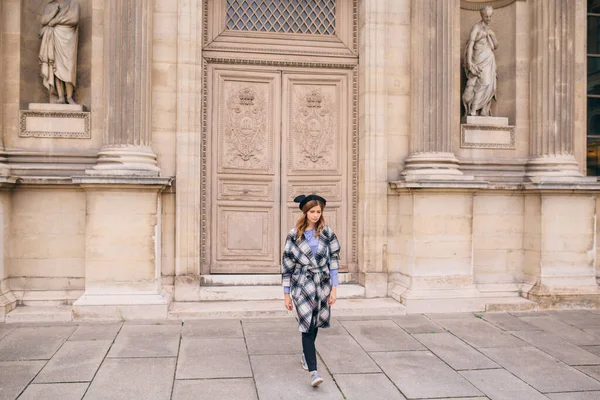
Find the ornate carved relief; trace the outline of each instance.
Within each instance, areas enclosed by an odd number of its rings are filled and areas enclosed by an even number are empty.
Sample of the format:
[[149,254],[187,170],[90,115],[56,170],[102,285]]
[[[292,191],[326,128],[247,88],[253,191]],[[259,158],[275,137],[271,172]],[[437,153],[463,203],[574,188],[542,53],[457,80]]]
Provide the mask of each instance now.
[[269,106],[267,98],[269,91],[268,84],[259,84],[249,85],[243,82],[230,81],[224,83],[224,97],[226,101],[222,108],[221,129],[220,169],[231,169],[272,171],[272,161],[271,157],[273,144],[268,117]]
[[330,171],[338,168],[339,150],[339,133],[337,92],[335,88],[331,86],[293,85],[293,99],[290,105],[291,156],[292,169],[304,171]]

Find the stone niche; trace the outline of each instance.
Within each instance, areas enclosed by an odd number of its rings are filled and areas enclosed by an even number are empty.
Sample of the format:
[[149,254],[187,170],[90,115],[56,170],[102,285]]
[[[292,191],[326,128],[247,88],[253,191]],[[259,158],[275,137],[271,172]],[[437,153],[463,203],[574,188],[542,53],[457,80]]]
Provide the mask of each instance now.
[[461,128],[452,145],[461,162],[461,168],[466,174],[475,175],[476,179],[506,181],[522,181],[529,152],[529,94],[528,39],[524,35],[530,27],[528,4],[522,1],[466,1],[462,0],[460,13],[461,27],[460,51],[461,57],[461,91],[455,95],[461,96],[467,79],[463,67],[465,46],[473,25],[481,20],[479,9],[486,5],[493,5],[494,11],[490,27],[496,34],[499,45],[495,53],[498,77],[496,99],[492,104],[492,114],[494,118],[489,120],[485,117],[469,117],[470,121],[465,118],[465,111],[461,101]]
[[[27,110],[30,103],[47,103],[49,98],[48,93],[42,83],[40,75],[40,65],[38,59],[41,41],[39,37],[41,15],[48,0],[21,0],[21,39],[20,98],[20,110]],[[77,85],[74,97],[78,104],[83,105],[85,109],[90,109],[91,97],[91,53],[92,19],[91,15],[92,0],[79,0],[80,8],[77,72]]]

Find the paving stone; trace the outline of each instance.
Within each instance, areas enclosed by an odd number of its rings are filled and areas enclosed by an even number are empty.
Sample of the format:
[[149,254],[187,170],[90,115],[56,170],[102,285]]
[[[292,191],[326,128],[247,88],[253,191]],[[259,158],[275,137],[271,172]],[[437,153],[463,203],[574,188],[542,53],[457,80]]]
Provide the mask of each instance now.
[[21,360],[35,360],[50,359],[76,328],[76,326],[58,326],[56,327],[31,327],[17,328],[12,331],[0,341],[0,361]]
[[437,398],[434,400],[489,400],[489,398],[487,397],[462,397],[458,398]]
[[203,320],[187,321],[184,324],[182,328],[182,337],[215,337],[219,338],[235,337],[239,338],[244,336],[240,320],[216,319],[218,320],[204,319]]
[[517,347],[526,346],[527,343],[494,326],[488,322],[478,318],[470,319],[443,319],[438,321],[439,324],[455,335],[477,348],[496,347]]
[[47,361],[8,361],[6,362],[0,362],[0,399],[3,400],[8,399],[12,400],[16,398],[43,367]]
[[527,331],[531,330],[536,331],[542,330],[538,327],[525,322],[521,319],[511,314],[507,313],[485,313],[482,318],[499,328],[508,331]]
[[[283,321],[275,321],[271,324],[260,322],[249,322],[243,321],[243,327],[249,354],[257,355],[262,354],[264,355],[269,354],[273,355],[280,354],[299,354],[302,352],[301,339],[301,333],[298,329],[297,321],[288,319]],[[318,335],[322,334],[326,329],[319,329]],[[320,341],[318,336],[317,343]]]
[[386,374],[402,392],[407,398],[425,398],[452,397],[481,396],[482,393],[456,372],[429,351],[403,351],[401,352],[381,352],[371,353],[373,358]]
[[404,400],[406,399],[386,376],[380,372],[375,374],[335,374],[334,377],[336,382],[340,388],[346,399],[351,400],[376,399],[395,400]]
[[431,351],[451,366],[454,370],[480,369],[491,368],[498,368],[498,365],[488,358],[450,333],[439,333],[435,334],[418,334],[412,335]]
[[459,373],[490,398],[496,400],[512,400],[516,399],[539,400],[548,399],[543,395],[504,369],[488,369],[490,370],[465,371]]
[[551,393],[545,395],[552,400],[600,400],[600,391],[588,391],[586,392],[580,392],[558,393]]
[[176,363],[176,358],[147,358],[141,359],[129,358],[127,359],[105,359],[83,400],[112,400],[116,399],[139,400],[170,400]]
[[595,329],[585,328],[584,331],[593,335],[600,337],[600,329]]
[[599,337],[567,324],[551,316],[547,316],[545,317],[537,317],[533,318],[527,317],[520,317],[526,322],[536,326],[544,330],[552,333],[576,345],[600,345],[600,337]]
[[476,318],[475,313],[469,312],[463,312],[459,313],[429,313],[425,314],[429,319],[434,320],[457,319],[465,319],[469,320],[475,318]]
[[407,315],[394,318],[393,321],[409,333],[413,334],[418,333],[438,333],[445,332],[445,329],[440,326],[423,315]]
[[322,399],[341,400],[343,397],[326,368],[319,368],[319,372],[325,381],[317,388],[313,388],[310,384],[310,375],[300,367],[298,355],[256,355],[251,357],[251,361],[255,379],[258,394],[260,399],[294,400],[303,399]]
[[113,341],[121,328],[122,323],[87,323],[79,326],[69,338],[69,341],[79,341],[102,340],[108,340]]
[[595,365],[600,364],[600,357],[585,350],[557,336],[545,331],[522,331],[520,332],[510,332],[514,335],[567,364],[572,365]]
[[258,336],[266,334],[276,334],[289,336],[293,335],[300,334],[298,327],[298,322],[294,320],[289,320],[285,321],[279,321],[271,323],[255,322],[250,322],[242,321],[244,336]]
[[54,383],[55,384],[33,384],[29,385],[22,395],[19,398],[19,400],[82,400],[89,383],[62,383],[58,384]]
[[365,373],[382,372],[371,358],[359,345],[351,336],[341,335],[343,336],[331,336],[317,346],[317,352],[322,357],[331,373]]
[[580,329],[600,329],[600,315],[587,310],[561,310],[559,311],[547,311],[546,313],[551,316],[561,320],[566,323],[574,326]]
[[214,379],[192,380],[176,380],[174,385],[173,400],[211,400],[224,399],[247,400],[258,400],[253,379],[248,378],[242,379]]
[[86,382],[91,381],[109,349],[113,341],[67,341],[58,351],[46,365],[36,378],[35,383],[76,382]]
[[389,320],[385,321],[343,321],[342,324],[364,350],[368,352],[375,351],[418,350],[424,350],[422,345],[403,330],[395,323]]
[[0,340],[10,333],[16,327],[2,324],[1,326],[0,324]]
[[526,382],[542,393],[551,392],[580,391],[583,390],[600,390],[600,383],[590,378],[581,372],[559,361],[534,347],[523,347],[519,348],[493,348],[481,349],[482,352],[522,380]]
[[587,375],[597,380],[600,380],[600,365],[596,365],[594,366],[581,366],[575,367],[579,370],[583,372]]
[[180,332],[180,326],[174,325],[130,325],[128,326],[123,326],[116,339],[108,355],[109,358],[128,357],[126,358],[139,357],[175,357],[179,348]]
[[147,325],[160,326],[177,326],[181,327],[184,321],[176,319],[172,319],[164,320],[166,319],[152,320],[148,320],[144,319],[142,320],[127,320],[124,322],[124,326],[137,326],[144,325],[149,326]]
[[208,338],[186,337],[182,339],[177,368],[177,379],[222,378],[239,378],[252,377],[252,372],[249,363],[248,356],[244,339],[240,338]]
[[330,322],[330,328],[320,328],[318,332],[319,337],[325,337],[343,335],[350,335],[346,329],[339,320],[333,318]]
[[578,346],[582,349],[598,356],[600,356],[600,346]]
[[524,311],[520,312],[510,312],[511,315],[518,317],[546,317],[549,315],[544,312],[536,311]]

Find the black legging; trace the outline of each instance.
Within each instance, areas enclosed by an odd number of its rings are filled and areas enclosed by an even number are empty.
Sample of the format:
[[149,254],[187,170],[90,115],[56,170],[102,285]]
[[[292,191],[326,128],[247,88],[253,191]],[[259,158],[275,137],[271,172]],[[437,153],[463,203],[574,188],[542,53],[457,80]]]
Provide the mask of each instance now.
[[316,315],[313,314],[310,327],[307,333],[302,332],[302,341],[303,351],[309,371],[317,371],[317,363],[315,342],[317,337],[318,329],[315,325]]

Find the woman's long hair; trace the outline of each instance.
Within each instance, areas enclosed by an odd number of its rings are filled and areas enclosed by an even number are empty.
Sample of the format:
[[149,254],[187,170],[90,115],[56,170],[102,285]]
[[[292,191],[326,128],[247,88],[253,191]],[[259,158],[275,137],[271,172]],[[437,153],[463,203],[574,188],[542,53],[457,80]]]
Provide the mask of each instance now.
[[304,234],[308,226],[308,219],[307,214],[309,210],[318,205],[321,209],[321,214],[320,218],[315,225],[315,236],[317,237],[324,229],[326,225],[325,220],[323,213],[325,207],[323,203],[317,200],[308,201],[302,209],[303,214],[296,223],[297,241],[304,239]]

